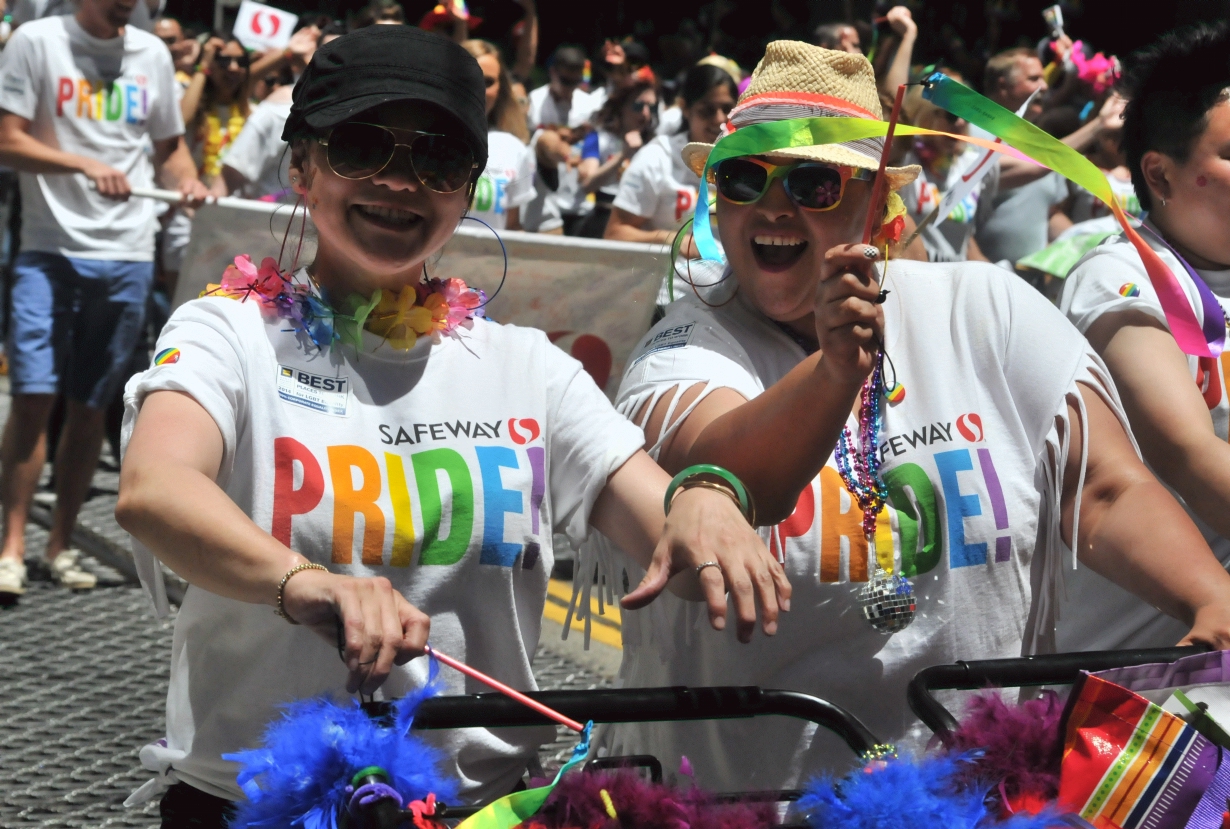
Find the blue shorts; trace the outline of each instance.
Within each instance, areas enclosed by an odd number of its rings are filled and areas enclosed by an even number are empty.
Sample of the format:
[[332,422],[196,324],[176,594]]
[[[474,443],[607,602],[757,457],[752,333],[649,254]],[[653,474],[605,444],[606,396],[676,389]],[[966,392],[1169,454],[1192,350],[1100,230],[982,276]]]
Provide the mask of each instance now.
[[33,251],[19,253],[13,266],[12,315],[7,347],[10,364],[10,381],[12,394],[63,394],[94,408],[106,408],[127,378],[131,359],[144,325],[146,304],[153,278],[153,263],[69,258],[58,254]]

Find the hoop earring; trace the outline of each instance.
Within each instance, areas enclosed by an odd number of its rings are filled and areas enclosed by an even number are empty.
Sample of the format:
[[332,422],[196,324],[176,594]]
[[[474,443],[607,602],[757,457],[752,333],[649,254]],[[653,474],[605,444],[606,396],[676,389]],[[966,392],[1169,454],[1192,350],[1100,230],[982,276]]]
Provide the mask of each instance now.
[[292,276],[297,268],[298,263],[303,244],[306,229],[307,211],[303,195],[298,195],[294,203],[281,244],[277,261],[278,270],[282,273],[282,263],[287,241],[294,221],[296,211],[302,206],[303,210],[300,237],[294,255],[289,272]]
[[[476,222],[487,228],[495,237],[501,248],[503,256],[503,273],[500,281],[495,291],[480,304],[477,308],[483,308],[488,304],[495,299],[502,289],[505,283],[507,277],[508,265],[508,254],[503,240],[498,232],[489,224],[485,221],[474,216],[468,215],[468,208],[466,214],[462,216],[462,221],[467,220]],[[424,264],[424,276],[426,277],[425,262]]]

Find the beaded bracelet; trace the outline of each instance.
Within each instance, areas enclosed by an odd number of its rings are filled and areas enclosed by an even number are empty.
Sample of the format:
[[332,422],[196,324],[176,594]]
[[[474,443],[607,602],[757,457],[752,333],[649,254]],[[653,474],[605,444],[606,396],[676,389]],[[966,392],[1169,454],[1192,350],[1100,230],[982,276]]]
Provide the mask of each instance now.
[[277,592],[275,614],[293,625],[301,624],[287,614],[284,607],[284,591],[287,583],[296,574],[305,570],[322,570],[328,572],[328,568],[320,564],[311,562],[306,562],[298,565],[289,570],[282,578],[278,587]]
[[703,485],[707,488],[720,488],[731,493],[745,518],[749,523],[755,526],[755,507],[750,495],[743,483],[732,473],[721,467],[710,464],[698,464],[684,469],[673,478],[665,493],[664,510],[669,514],[673,499],[679,490]]

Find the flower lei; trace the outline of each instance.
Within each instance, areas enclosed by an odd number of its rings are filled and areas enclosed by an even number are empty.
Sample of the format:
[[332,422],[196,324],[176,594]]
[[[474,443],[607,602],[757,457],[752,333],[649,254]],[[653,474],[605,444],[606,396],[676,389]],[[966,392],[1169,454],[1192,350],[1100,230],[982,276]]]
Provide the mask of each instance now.
[[214,112],[206,113],[204,128],[205,134],[200,175],[205,178],[215,178],[221,171],[221,158],[222,150],[237,137],[244,126],[246,120],[238,103],[231,103],[226,129],[223,130],[220,118]]
[[402,288],[399,292],[376,290],[369,299],[353,293],[344,300],[340,309],[333,308],[305,283],[297,282],[279,270],[276,260],[267,256],[258,268],[246,254],[240,255],[224,271],[220,283],[208,285],[201,296],[220,296],[243,301],[255,299],[266,313],[288,320],[294,330],[304,335],[320,349],[336,340],[362,349],[362,333],[364,329],[384,338],[394,349],[405,351],[412,349],[420,336],[451,333],[469,319],[484,317],[485,293],[468,287],[461,278],[432,279]]

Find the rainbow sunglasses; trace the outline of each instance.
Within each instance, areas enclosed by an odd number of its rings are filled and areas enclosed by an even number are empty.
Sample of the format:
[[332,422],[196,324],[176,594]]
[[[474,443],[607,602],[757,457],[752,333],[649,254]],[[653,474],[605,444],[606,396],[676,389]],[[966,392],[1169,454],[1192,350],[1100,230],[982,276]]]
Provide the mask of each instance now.
[[785,165],[776,165],[752,156],[742,156],[721,161],[714,167],[715,187],[724,199],[736,204],[750,204],[761,199],[775,180],[782,179],[784,188],[791,200],[802,209],[821,212],[834,209],[840,204],[847,182],[852,179],[869,182],[874,180],[874,171],[843,165],[836,165],[815,161],[800,161]]

